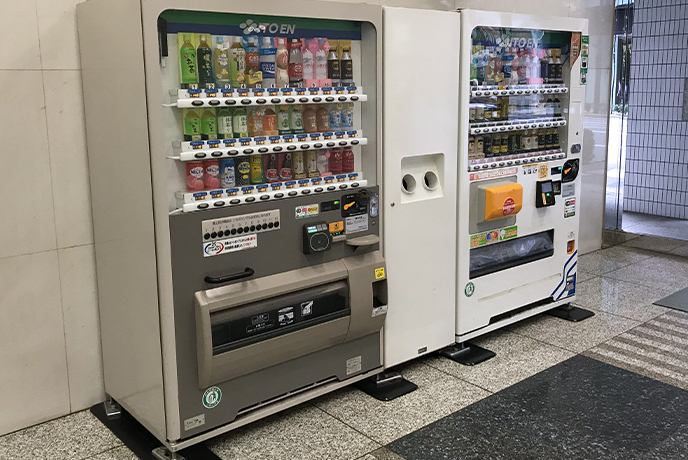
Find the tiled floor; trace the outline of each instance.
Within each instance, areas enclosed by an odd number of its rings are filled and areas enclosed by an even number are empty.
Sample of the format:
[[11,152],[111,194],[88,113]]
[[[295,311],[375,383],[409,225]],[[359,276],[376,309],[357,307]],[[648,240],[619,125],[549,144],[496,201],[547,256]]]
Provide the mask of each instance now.
[[[420,387],[417,391],[388,403],[379,402],[352,388],[344,389],[215,439],[207,445],[222,459],[288,459],[395,460],[417,458],[413,456],[401,457],[389,450],[415,436],[433,423],[463,416],[478,407],[490,408],[496,398],[526,382],[532,382],[569,365],[573,358],[600,364],[607,363],[679,388],[688,389],[688,314],[651,304],[688,284],[688,243],[641,237],[619,246],[580,257],[576,304],[596,312],[595,317],[580,323],[570,323],[544,314],[474,340],[479,344],[498,353],[496,358],[475,367],[464,367],[444,358],[429,356],[405,365],[400,372]],[[134,460],[134,456],[87,411],[0,437],[0,459]],[[676,457],[672,453],[688,439],[687,425],[674,434],[672,443],[656,447],[666,450],[665,459],[688,458],[688,447]],[[617,458],[596,452],[596,458]],[[492,429],[499,429],[500,424],[492,424]]]

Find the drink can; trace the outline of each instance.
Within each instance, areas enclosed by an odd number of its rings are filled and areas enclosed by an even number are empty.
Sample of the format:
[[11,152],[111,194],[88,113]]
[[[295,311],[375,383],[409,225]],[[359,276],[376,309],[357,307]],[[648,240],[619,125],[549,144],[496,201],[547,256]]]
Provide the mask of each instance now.
[[224,159],[219,161],[220,175],[220,183],[223,188],[230,188],[236,186],[235,173],[235,159]]
[[308,178],[313,178],[320,177],[320,173],[318,168],[317,157],[317,152],[314,150],[308,150],[305,155],[306,169]]
[[186,168],[187,178],[186,176],[187,189],[190,191],[201,191],[205,189],[204,182],[204,172],[205,170],[203,162],[186,162]]
[[248,157],[242,157],[236,159],[235,163],[236,167],[235,181],[237,186],[249,185],[250,181],[251,165]]
[[220,187],[220,169],[218,160],[206,160],[204,166],[205,166],[204,177],[204,184],[206,189],[212,189]]
[[503,135],[501,138],[500,155],[504,155],[508,153],[508,135]]
[[478,105],[475,109],[475,120],[478,121],[484,121],[484,108],[482,105]]
[[304,160],[304,152],[300,151],[292,153],[293,165],[293,171],[294,179],[303,179],[307,178],[307,175]]
[[469,121],[471,122],[475,122],[476,120],[476,114],[477,110],[476,107],[470,107],[469,110]]
[[264,183],[263,166],[263,158],[261,154],[250,155],[250,180],[251,184],[259,184]]
[[494,135],[492,141],[492,155],[495,156],[499,156],[499,155],[501,151],[501,137],[497,135]]

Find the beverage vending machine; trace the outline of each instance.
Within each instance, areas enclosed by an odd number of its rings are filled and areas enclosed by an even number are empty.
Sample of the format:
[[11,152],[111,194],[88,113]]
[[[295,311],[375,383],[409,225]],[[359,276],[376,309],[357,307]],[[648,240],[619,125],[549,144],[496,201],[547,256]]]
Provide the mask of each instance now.
[[[579,231],[581,185],[580,168],[583,137],[583,106],[587,67],[587,19],[555,18],[465,10],[461,14],[462,39],[461,43],[458,208],[458,245],[456,340],[460,345],[472,338],[536,314],[572,302],[576,289],[577,244]],[[490,357],[477,347],[459,346],[446,354],[472,363]]]
[[295,5],[275,0],[244,2],[236,0],[90,0],[77,6],[94,222],[105,388],[107,393],[173,452],[379,372],[382,366],[381,333],[387,310],[387,272],[381,249],[381,7],[304,1]]

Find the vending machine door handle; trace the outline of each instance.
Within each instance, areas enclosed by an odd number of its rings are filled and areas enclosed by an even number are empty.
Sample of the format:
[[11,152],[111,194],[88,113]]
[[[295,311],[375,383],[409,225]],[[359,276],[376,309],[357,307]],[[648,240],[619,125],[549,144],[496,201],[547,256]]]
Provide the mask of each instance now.
[[205,282],[211,284],[219,284],[237,280],[249,277],[254,275],[255,271],[251,267],[246,267],[244,271],[232,274],[218,277],[205,276]]

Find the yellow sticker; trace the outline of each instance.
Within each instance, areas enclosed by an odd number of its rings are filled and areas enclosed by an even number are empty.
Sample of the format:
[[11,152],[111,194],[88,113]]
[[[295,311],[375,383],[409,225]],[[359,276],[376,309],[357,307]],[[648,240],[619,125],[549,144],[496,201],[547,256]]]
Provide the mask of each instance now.
[[385,269],[386,268],[383,267],[375,269],[375,277],[376,281],[378,279],[385,278]]
[[538,174],[538,178],[540,179],[544,179],[548,177],[549,171],[549,167],[547,163],[544,163],[539,165]]

